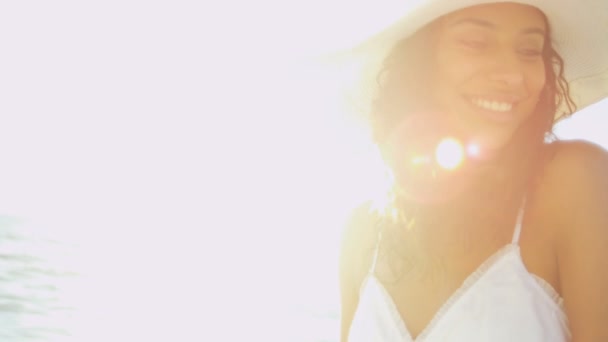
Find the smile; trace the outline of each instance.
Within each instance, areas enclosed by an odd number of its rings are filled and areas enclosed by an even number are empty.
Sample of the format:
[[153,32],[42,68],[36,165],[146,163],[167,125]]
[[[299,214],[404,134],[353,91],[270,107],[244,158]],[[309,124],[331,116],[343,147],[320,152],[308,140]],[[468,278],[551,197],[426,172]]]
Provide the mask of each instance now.
[[511,110],[513,106],[513,103],[507,102],[496,101],[480,98],[472,98],[470,101],[476,106],[483,109],[498,112],[507,112]]

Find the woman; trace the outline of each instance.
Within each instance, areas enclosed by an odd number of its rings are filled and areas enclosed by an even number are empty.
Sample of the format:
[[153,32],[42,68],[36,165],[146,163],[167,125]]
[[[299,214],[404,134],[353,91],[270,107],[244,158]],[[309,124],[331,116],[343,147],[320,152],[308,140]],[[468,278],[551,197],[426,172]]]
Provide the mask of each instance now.
[[[548,139],[554,121],[608,95],[605,54],[608,7],[605,2],[528,2],[536,4],[453,0],[449,1],[426,1],[383,35],[393,40],[401,29],[403,37],[384,59],[372,108],[371,122],[375,139],[394,177],[394,188],[384,211],[369,205],[356,210],[345,232],[340,261],[340,276],[342,303],[342,341],[608,341],[608,211],[608,153],[586,142],[559,142]],[[434,146],[450,140],[460,161],[443,167],[433,159]],[[576,49],[565,49],[568,32],[588,44],[585,65],[578,64]],[[579,9],[567,25],[563,21],[572,10]],[[592,54],[593,43],[600,49]]]

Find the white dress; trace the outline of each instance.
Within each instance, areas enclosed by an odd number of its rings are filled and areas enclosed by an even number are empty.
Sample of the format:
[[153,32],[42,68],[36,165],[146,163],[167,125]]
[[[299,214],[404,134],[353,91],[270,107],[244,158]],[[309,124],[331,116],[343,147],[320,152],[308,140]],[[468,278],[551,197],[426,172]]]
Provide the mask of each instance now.
[[388,292],[374,273],[378,250],[377,249],[371,269],[361,286],[358,306],[351,325],[349,336],[349,342],[437,342],[442,341],[491,342],[539,342],[543,341],[560,342],[569,341],[571,337],[561,298],[550,284],[527,270],[522,260],[518,243],[520,233],[523,210],[520,209],[512,241],[496,252],[465,280],[459,289],[446,301],[423,331],[413,339]]

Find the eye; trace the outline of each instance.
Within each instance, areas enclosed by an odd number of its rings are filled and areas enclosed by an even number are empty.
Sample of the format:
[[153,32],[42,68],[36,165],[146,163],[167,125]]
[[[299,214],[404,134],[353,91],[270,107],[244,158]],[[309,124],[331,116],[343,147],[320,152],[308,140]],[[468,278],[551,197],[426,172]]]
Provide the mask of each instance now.
[[544,49],[544,42],[536,39],[526,39],[516,46],[516,52],[522,57],[528,59],[536,59],[542,56]]
[[526,48],[518,50],[518,53],[523,57],[530,59],[534,59],[542,56],[542,50],[538,49],[530,48]]
[[475,49],[482,49],[486,47],[487,45],[486,41],[478,39],[462,39],[458,42],[462,45],[468,48]]

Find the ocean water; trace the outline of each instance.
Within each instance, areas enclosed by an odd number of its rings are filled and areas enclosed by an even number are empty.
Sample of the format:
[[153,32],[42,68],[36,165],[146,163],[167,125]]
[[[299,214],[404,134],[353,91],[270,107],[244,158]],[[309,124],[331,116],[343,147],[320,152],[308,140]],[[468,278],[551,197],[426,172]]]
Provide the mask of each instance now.
[[76,249],[68,244],[41,236],[36,236],[20,219],[8,217],[0,217],[0,341],[56,341],[65,340],[69,337],[68,330],[76,314],[75,303],[71,302],[67,293],[77,281],[79,275],[64,261],[77,257]]
[[[202,249],[185,230],[175,231],[176,236],[159,238],[159,234],[138,230],[120,235],[113,230],[112,239],[124,241],[112,243],[98,235],[86,238],[74,231],[76,237],[66,238],[59,224],[43,220],[34,221],[6,216],[0,218],[0,342],[48,341],[164,341],[168,340],[193,341],[235,341],[250,340],[332,342],[338,340],[337,290],[332,263],[320,255],[316,259],[298,252],[302,247],[279,248],[265,247],[266,253],[253,253],[252,249],[240,250],[251,255],[244,261],[242,255],[225,253],[227,243],[215,240],[220,247],[212,248],[208,243]],[[317,252],[325,248],[319,243]]]

